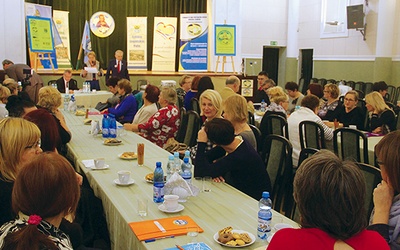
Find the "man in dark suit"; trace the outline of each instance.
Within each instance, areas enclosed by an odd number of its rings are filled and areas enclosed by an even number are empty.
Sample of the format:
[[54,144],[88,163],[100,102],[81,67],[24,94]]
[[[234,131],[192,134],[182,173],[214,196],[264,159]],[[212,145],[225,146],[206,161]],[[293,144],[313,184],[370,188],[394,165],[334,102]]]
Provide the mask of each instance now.
[[[31,100],[36,104],[38,100],[38,93],[40,88],[43,87],[43,81],[39,75],[31,69],[28,65],[24,64],[15,64],[11,61],[7,59],[2,61],[3,67],[8,77],[13,79],[18,82],[21,82],[23,90],[28,94]],[[25,73],[23,69],[28,70],[29,74]]]
[[66,87],[68,87],[69,91],[72,92],[74,91],[72,90],[79,90],[79,88],[77,86],[77,81],[74,79],[72,79],[72,71],[68,69],[64,71],[63,76],[57,80],[56,79],[57,88],[61,94],[66,92]]
[[118,77],[118,78],[130,80],[128,71],[127,67],[127,63],[123,58],[123,51],[119,50],[118,49],[115,53],[115,59],[113,59],[109,62],[108,67],[106,73],[106,81],[111,77]]

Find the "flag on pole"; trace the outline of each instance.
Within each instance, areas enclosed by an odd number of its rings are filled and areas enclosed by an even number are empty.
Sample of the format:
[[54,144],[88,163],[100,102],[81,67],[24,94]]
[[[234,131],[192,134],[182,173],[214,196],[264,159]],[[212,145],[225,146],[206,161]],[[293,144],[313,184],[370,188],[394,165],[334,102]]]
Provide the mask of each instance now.
[[92,50],[91,46],[90,31],[89,24],[87,20],[86,19],[85,24],[82,39],[81,46],[82,44],[82,48],[84,51],[84,58],[83,62],[87,62],[88,60],[87,54]]
[[63,44],[61,37],[55,24],[53,18],[52,20],[52,26],[53,36],[54,46],[56,46],[62,44]]

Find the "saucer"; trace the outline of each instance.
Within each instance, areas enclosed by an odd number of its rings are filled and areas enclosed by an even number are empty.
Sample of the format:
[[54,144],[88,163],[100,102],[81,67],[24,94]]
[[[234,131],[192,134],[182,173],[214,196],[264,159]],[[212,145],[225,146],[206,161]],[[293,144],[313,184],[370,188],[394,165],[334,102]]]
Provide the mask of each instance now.
[[108,163],[107,165],[106,163],[104,166],[100,168],[97,168],[94,166],[89,167],[93,170],[102,170],[110,168],[109,167]]
[[134,182],[134,179],[131,178],[128,182],[129,183],[122,183],[118,180],[120,179],[114,179],[114,180],[113,182],[117,185],[124,186],[128,186],[134,184],[135,180]]
[[184,208],[184,206],[180,204],[178,204],[178,207],[174,210],[171,211],[166,209],[167,208],[163,205],[165,204],[162,204],[158,206],[158,209],[163,212],[168,213],[176,213],[182,211]]
[[275,230],[277,231],[281,229],[288,228],[293,228],[293,226],[289,224],[285,223],[278,223],[274,225]]

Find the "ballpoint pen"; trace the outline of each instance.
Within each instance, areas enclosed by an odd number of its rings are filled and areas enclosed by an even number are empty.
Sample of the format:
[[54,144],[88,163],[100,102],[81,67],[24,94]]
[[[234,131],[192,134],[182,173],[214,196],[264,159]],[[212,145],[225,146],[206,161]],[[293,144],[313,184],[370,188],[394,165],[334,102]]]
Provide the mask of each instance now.
[[180,250],[184,250],[184,248],[179,245],[176,245],[176,247]]
[[170,236],[165,236],[159,237],[148,239],[144,241],[146,243],[153,242],[160,239],[170,238],[174,238],[176,236],[172,235]]

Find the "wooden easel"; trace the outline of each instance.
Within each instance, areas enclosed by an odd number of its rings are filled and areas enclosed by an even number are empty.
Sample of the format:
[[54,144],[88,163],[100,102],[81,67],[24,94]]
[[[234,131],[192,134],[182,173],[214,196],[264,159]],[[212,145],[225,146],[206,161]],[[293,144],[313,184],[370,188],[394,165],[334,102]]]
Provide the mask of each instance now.
[[[35,59],[34,60],[34,68],[37,73],[37,62],[40,60],[49,60],[52,68],[53,72],[55,72],[55,68],[52,61],[51,54],[52,53],[46,52],[48,53],[38,52],[33,52],[34,54]],[[46,53],[48,57],[45,57]]]
[[[222,71],[220,72],[224,73],[224,69],[226,62],[227,64],[226,57],[228,56],[222,56]],[[234,64],[233,56],[230,56],[231,60],[232,67],[233,71],[233,73],[236,73],[235,69]],[[218,66],[220,62],[220,56],[218,56],[217,59],[216,64],[216,68],[215,72],[218,72]]]

